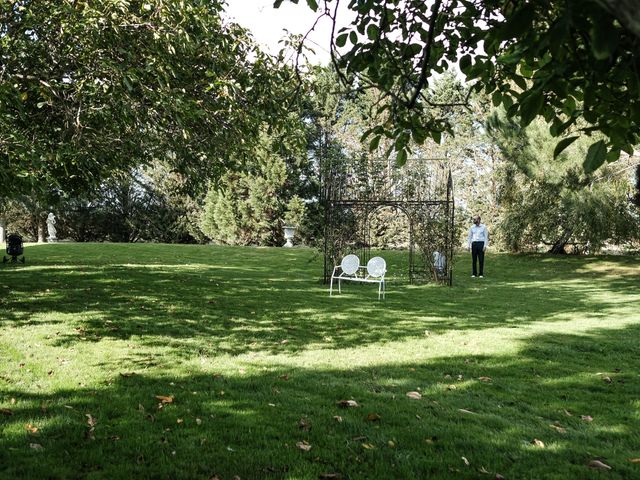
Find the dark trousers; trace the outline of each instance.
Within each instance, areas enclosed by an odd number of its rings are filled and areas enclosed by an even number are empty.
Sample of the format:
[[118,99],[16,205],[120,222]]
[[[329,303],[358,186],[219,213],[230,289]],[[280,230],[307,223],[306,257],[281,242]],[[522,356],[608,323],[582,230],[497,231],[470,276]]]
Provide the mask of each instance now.
[[476,242],[472,242],[471,251],[472,249],[472,273],[474,276],[478,276],[477,264],[479,261],[479,275],[481,276],[483,275],[484,259],[484,241],[478,241]]

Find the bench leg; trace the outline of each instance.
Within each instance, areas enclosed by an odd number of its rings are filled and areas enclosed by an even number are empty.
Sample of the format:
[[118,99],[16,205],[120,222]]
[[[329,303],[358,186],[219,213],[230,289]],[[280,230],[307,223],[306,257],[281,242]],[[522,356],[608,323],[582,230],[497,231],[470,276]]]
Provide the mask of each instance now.
[[333,274],[330,281],[330,296],[332,296],[333,280],[334,279]]
[[381,295],[384,300],[385,296],[385,284],[383,279],[379,284],[379,294],[378,299],[380,300]]

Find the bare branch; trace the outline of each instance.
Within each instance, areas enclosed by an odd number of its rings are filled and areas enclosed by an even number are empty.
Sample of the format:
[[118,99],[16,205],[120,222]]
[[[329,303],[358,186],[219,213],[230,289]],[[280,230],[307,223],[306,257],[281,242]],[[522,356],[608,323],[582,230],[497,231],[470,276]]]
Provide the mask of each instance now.
[[[338,54],[334,47],[335,31],[337,19],[337,14],[340,0],[335,0],[335,6],[333,16],[329,15],[332,21],[330,52],[331,60],[335,70],[338,76],[345,86],[350,85],[348,80],[339,67],[338,60]],[[327,1],[325,0],[325,12],[329,12]]]
[[426,45],[425,45],[423,57],[421,61],[421,73],[413,95],[406,106],[410,109],[414,107],[421,92],[425,85],[430,72],[429,66],[431,54],[431,50],[435,34],[435,25],[439,15],[442,2],[442,0],[435,0],[429,25],[429,32]]

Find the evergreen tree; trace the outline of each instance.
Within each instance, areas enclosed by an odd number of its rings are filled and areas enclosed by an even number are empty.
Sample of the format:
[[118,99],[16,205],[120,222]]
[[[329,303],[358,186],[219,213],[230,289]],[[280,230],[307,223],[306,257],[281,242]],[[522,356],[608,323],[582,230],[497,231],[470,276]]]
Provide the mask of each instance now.
[[594,253],[598,251],[608,242],[619,244],[638,238],[638,215],[629,199],[631,188],[629,169],[635,166],[633,159],[625,157],[600,169],[597,174],[583,172],[582,164],[588,148],[588,141],[580,139],[557,156],[554,162],[549,161],[557,152],[555,142],[548,132],[545,123],[536,119],[526,129],[496,113],[488,123],[489,131],[505,157],[503,175],[499,195],[501,218],[500,228],[507,246],[514,251],[535,248],[540,244],[546,245],[551,253],[584,252]]
[[282,236],[281,232],[287,176],[287,169],[284,159],[272,151],[271,140],[264,134],[261,145],[257,151],[253,170],[245,173],[229,172],[223,176],[218,186],[211,186],[204,200],[204,207],[200,222],[200,228],[208,238],[217,243],[237,245],[275,245],[280,243]]

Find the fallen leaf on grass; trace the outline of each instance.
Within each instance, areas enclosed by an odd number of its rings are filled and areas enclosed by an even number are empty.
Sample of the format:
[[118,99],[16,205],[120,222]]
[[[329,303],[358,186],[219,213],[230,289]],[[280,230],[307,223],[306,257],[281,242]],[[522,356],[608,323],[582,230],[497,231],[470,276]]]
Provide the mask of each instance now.
[[340,416],[333,416],[333,418],[336,422],[340,423],[343,422],[343,418]]
[[338,403],[339,406],[343,408],[348,408],[359,407],[359,404],[354,400],[340,400]]
[[456,386],[452,384],[453,385],[449,385],[447,388],[447,390],[452,391],[452,390],[456,390],[457,387]]
[[0,413],[7,416],[11,416],[13,415],[13,411],[7,408],[1,408],[0,411]]
[[263,469],[264,472],[275,474],[285,473],[289,472],[290,468],[288,465],[285,465],[281,467],[268,466]]
[[279,378],[285,381],[288,381],[290,377],[289,376],[288,374],[283,374],[285,375],[281,375]]
[[593,460],[589,462],[588,466],[591,468],[602,470],[610,470],[613,468],[608,465],[598,460]]
[[342,478],[341,474],[337,473],[323,473],[319,475],[320,480],[321,479],[340,479]]
[[466,409],[457,409],[462,413],[476,415],[476,412],[471,411]]
[[425,441],[428,444],[433,444],[437,442],[438,438],[435,436],[431,436],[433,437],[426,438]]
[[362,441],[367,439],[367,436],[356,436],[351,438],[353,439],[351,440],[356,441]]
[[27,431],[31,434],[35,434],[37,433],[39,429],[35,426],[31,424],[26,424],[25,427]]
[[406,393],[406,396],[411,399],[419,400],[423,397],[422,396],[419,392],[415,391],[411,391]]
[[371,422],[380,421],[381,417],[376,413],[371,413],[367,415],[366,420]]
[[629,462],[634,463],[640,463],[640,458],[632,458],[628,459]]
[[466,457],[462,456],[461,459],[462,459],[466,466],[470,466],[470,463]]
[[581,415],[580,419],[586,422],[592,422],[594,418],[588,415]]
[[493,380],[490,377],[486,376],[482,376],[477,379],[484,382],[490,382]]
[[311,424],[308,420],[303,418],[298,422],[298,428],[304,431],[310,431],[311,429]]
[[172,396],[168,396],[156,395],[155,397],[158,401],[159,399],[161,403],[166,404],[173,403],[174,399],[174,397]]
[[298,442],[296,443],[296,447],[304,451],[310,451],[312,447],[308,442],[303,440],[303,441]]
[[371,450],[376,448],[373,444],[369,443],[363,443],[362,446],[365,449]]
[[30,443],[30,448],[36,450],[42,450],[43,448],[44,447],[40,444],[36,443]]
[[566,433],[566,429],[558,425],[552,424],[548,425],[553,429],[557,431],[559,433],[565,434]]
[[534,438],[530,443],[540,448],[545,448],[545,445],[541,440],[537,439]]
[[87,418],[87,424],[90,428],[94,429],[97,424],[97,419],[90,414],[85,414],[85,415]]
[[505,478],[504,476],[498,473],[497,472],[495,479],[496,480],[504,480]]
[[612,379],[608,376],[605,376],[601,379],[606,383],[610,384],[612,383]]
[[569,416],[573,416],[572,413],[565,409],[564,411],[565,415]]

